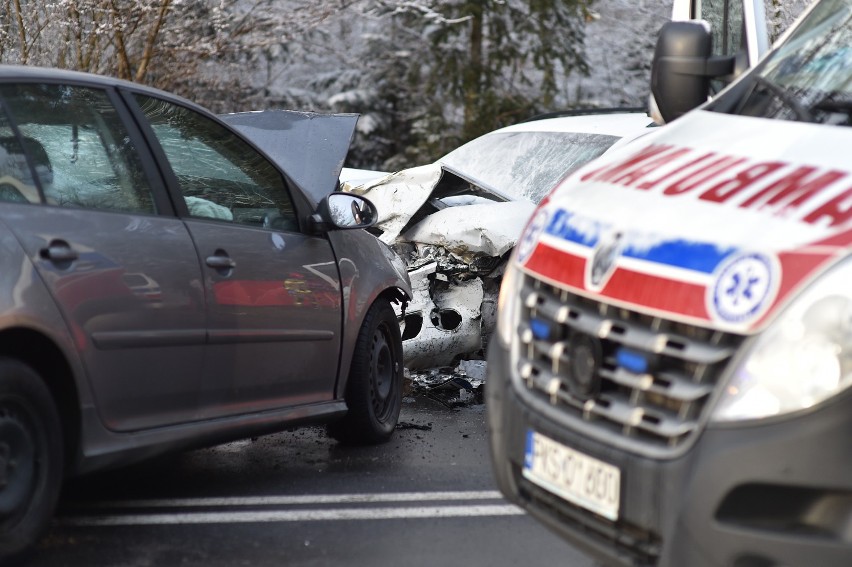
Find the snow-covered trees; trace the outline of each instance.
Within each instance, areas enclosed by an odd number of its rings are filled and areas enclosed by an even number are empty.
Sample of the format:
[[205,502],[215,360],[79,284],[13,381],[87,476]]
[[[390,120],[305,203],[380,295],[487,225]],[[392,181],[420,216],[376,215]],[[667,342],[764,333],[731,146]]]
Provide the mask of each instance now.
[[[428,162],[476,135],[541,112],[581,106],[638,106],[644,104],[655,34],[670,13],[671,1],[647,0],[0,0],[0,62],[62,67],[121,77],[174,91],[220,112],[278,107],[360,113],[359,130],[350,165],[388,170]],[[767,0],[769,21],[777,34],[808,0]]]
[[112,75],[176,91],[220,111],[277,106],[358,111],[365,114],[361,128],[371,138],[361,151],[361,165],[391,166],[412,161],[425,161],[484,131],[552,107],[558,77],[584,70],[583,31],[589,0],[233,0],[0,0],[0,61],[61,67]]
[[[450,149],[461,139],[469,139],[502,125],[527,117],[536,110],[551,108],[557,88],[557,77],[586,70],[584,51],[584,25],[591,0],[427,0],[403,2],[396,0],[376,0],[372,8],[373,13],[388,16],[384,21],[403,30],[413,30],[414,34],[394,34],[401,47],[418,55],[408,61],[408,73],[423,85],[420,99],[434,115],[443,117],[441,140],[449,141],[449,147],[436,148],[443,151]],[[460,121],[461,129],[447,128]]]
[[212,2],[195,2],[183,0],[0,0],[0,62],[64,68],[114,76],[124,79],[174,89],[186,78],[199,76],[199,63],[217,54],[227,31],[225,14]]
[[[292,40],[302,29],[311,27],[338,8],[306,0],[289,0],[285,9],[274,0],[0,0],[0,62],[59,67],[114,76],[179,92],[202,102],[219,101],[241,91],[239,77],[228,70],[245,63],[246,54],[270,52]],[[340,0],[339,7],[353,3]]]
[[[328,98],[316,101],[338,110],[364,113],[359,127],[364,137],[352,155],[362,166],[390,169],[429,161],[484,132],[554,107],[560,77],[585,71],[583,32],[591,0],[366,0],[358,5],[358,17],[344,17],[316,32],[316,41],[303,42],[310,55],[323,51],[325,68],[338,57],[339,67],[305,90],[330,93]],[[297,64],[290,66],[289,78],[296,80],[282,87],[290,93],[301,77]],[[339,40],[341,49],[334,50],[335,40]]]

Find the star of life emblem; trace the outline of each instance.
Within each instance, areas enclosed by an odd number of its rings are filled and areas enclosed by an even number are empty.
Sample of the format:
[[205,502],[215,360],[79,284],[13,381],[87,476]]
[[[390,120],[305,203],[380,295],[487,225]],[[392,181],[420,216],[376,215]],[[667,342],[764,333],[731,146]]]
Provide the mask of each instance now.
[[763,313],[771,303],[777,290],[775,263],[768,256],[758,253],[749,253],[736,256],[723,263],[716,275],[712,287],[708,288],[708,308],[715,318],[731,323],[743,323],[754,319]]

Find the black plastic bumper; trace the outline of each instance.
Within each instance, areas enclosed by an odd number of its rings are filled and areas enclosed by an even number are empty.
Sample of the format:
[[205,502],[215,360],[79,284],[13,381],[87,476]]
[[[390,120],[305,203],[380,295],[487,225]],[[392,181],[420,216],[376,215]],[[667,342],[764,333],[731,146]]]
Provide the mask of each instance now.
[[[492,461],[497,483],[504,494],[573,544],[607,565],[651,565],[665,567],[791,567],[796,566],[849,567],[852,563],[852,392],[848,392],[810,412],[760,423],[707,428],[689,451],[676,459],[659,460],[642,457],[584,438],[543,418],[527,407],[511,386],[511,367],[506,349],[495,338],[489,351],[486,393]],[[621,471],[621,498],[618,522],[612,522],[569,503],[534,485],[522,476],[526,432],[532,428],[565,445],[618,467]]]

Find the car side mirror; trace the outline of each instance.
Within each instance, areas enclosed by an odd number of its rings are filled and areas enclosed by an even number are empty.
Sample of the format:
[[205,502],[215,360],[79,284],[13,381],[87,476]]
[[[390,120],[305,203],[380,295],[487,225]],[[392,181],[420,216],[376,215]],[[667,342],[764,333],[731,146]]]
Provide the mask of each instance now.
[[712,37],[709,25],[703,21],[673,21],[665,24],[659,34],[652,63],[651,82],[652,107],[655,106],[664,121],[669,122],[706,102],[710,92],[710,79],[731,75],[734,69],[734,57],[721,56],[717,57],[712,56]]
[[372,227],[378,219],[378,212],[374,204],[362,196],[348,193],[337,192],[329,195],[323,199],[317,207],[317,211],[312,217],[312,222],[315,230],[350,229],[358,229]]

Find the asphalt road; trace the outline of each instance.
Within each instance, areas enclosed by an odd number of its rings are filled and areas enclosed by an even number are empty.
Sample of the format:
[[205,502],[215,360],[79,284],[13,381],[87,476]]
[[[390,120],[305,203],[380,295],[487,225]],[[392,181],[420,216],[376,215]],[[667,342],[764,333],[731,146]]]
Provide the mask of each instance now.
[[492,481],[485,436],[485,409],[481,404],[452,409],[422,397],[405,403],[400,426],[391,442],[378,447],[346,448],[325,437],[322,428],[308,428],[171,456],[152,462],[75,481],[66,487],[54,524],[27,565],[34,567],[261,566],[334,566],[338,565],[403,566],[469,565],[508,566],[561,565],[567,567],[590,567],[593,563],[499,496]]

